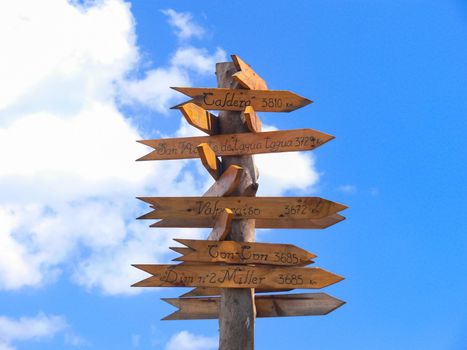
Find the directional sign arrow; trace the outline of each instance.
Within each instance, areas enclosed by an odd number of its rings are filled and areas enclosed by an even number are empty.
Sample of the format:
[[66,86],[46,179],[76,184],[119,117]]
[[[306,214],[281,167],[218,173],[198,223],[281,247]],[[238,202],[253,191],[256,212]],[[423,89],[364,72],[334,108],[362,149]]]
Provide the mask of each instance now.
[[293,245],[287,244],[255,243],[251,242],[217,241],[181,239],[176,239],[174,240],[192,249],[188,251],[185,251],[181,257],[174,259],[176,261],[214,263],[243,264],[256,264],[275,265],[290,266],[308,264],[311,260],[317,256]]
[[[302,294],[283,294],[255,296],[256,317],[274,317],[297,316],[311,316],[326,315],[346,303],[325,293],[304,293]],[[162,319],[164,320],[182,320],[205,319],[214,319],[218,318],[220,311],[220,297],[209,297],[207,298],[163,298],[162,300],[178,308],[179,310]]]
[[182,113],[189,124],[210,135],[218,134],[219,130],[219,124],[218,117],[210,113],[206,110],[193,103],[190,102],[178,105],[178,107]]
[[153,275],[153,276],[134,284],[133,287],[208,287],[231,288],[259,288],[282,289],[288,288],[315,289],[319,289],[341,281],[344,278],[320,268],[294,267],[254,266],[242,265],[161,265],[139,264],[134,266]]
[[[326,217],[319,219],[255,219],[255,228],[277,228],[300,229],[323,229],[345,220],[345,217],[339,214],[333,214]],[[214,219],[210,218],[185,218],[181,219],[163,219],[149,226],[161,228],[170,227],[181,227],[185,228],[189,227],[196,228],[209,228],[214,226]],[[156,214],[156,209],[138,218],[139,219],[157,219],[158,214]]]
[[235,165],[230,165],[222,174],[218,180],[207,190],[203,196],[218,197],[226,196],[231,194],[232,192],[236,190],[240,181],[241,177],[243,173],[243,168]]
[[231,224],[234,216],[233,212],[230,209],[226,208],[216,217],[214,226],[208,237],[208,240],[221,241],[226,239],[230,232],[231,228]]
[[150,147],[154,148],[154,151],[138,159],[138,161],[151,160],[183,159],[198,158],[199,154],[197,148],[199,144],[205,143],[210,146],[217,156],[227,156],[250,155],[256,154],[312,150],[333,139],[333,136],[311,129],[297,129],[291,130],[250,133],[226,134],[211,136],[160,139],[148,140],[140,140],[139,142]]
[[[248,106],[252,106],[255,111],[278,112],[289,112],[307,105],[314,102],[289,91],[281,90],[254,90],[236,89],[214,88],[173,87],[171,88],[193,98],[192,102],[207,110],[221,110],[242,111]],[[180,108],[178,105],[172,108]]]
[[187,218],[191,217],[198,218],[215,218],[223,209],[228,208],[234,213],[234,218],[241,219],[289,218],[290,219],[319,219],[338,212],[347,208],[347,207],[341,204],[317,197],[137,197],[141,200],[150,204],[156,209],[153,218]]
[[239,83],[243,87],[247,89],[256,90],[267,90],[268,88],[264,80],[245,62],[237,55],[230,55],[238,71],[232,75],[233,79]]
[[222,165],[221,161],[217,158],[215,153],[207,143],[202,143],[197,146],[197,150],[202,163],[211,176],[217,181],[222,173]]
[[[222,289],[218,288],[208,287],[196,287],[181,295],[180,294],[180,298],[190,297],[203,296],[217,296],[221,295],[221,293]],[[260,293],[281,292],[287,292],[292,290],[294,289],[284,289],[280,290],[274,289],[257,289],[259,288],[255,289],[255,293]]]
[[254,110],[251,106],[249,106],[245,108],[246,109],[242,112],[241,116],[250,132],[261,132],[262,126],[262,122]]

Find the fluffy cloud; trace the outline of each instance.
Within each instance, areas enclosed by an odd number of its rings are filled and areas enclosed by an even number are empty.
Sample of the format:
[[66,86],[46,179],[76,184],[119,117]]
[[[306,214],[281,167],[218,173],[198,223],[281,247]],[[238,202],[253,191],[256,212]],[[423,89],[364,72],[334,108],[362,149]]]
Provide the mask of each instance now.
[[344,185],[342,185],[337,188],[337,190],[343,193],[350,195],[354,194],[358,191],[357,190],[356,186],[348,184]]
[[[164,72],[164,87],[158,82],[160,89],[144,89],[151,84],[147,79],[128,81],[127,77],[138,64],[138,49],[135,43],[134,22],[127,4],[117,0],[100,1],[91,6],[73,5],[65,0],[48,0],[36,5],[20,1],[0,4],[0,38],[4,43],[4,52],[0,57],[0,67],[3,78],[0,83],[0,194],[0,289],[15,289],[27,286],[38,286],[54,281],[64,270],[80,285],[112,294],[137,292],[128,286],[142,275],[129,263],[158,261],[162,258],[172,236],[181,231],[148,230],[147,225],[133,219],[142,213],[142,206],[133,198],[137,195],[183,195],[196,193],[200,186],[187,168],[188,161],[159,162],[137,164],[133,161],[145,152],[145,148],[134,141],[142,138],[141,133],[117,108],[122,91],[130,91],[136,86],[144,86],[136,91],[161,110],[172,97],[165,97],[168,81],[189,83],[189,73],[204,74],[199,62],[213,60],[207,51],[200,49],[198,63],[192,67],[178,59],[169,63],[169,69],[158,68],[146,73]],[[190,230],[191,237],[198,237],[201,230]],[[11,40],[11,28],[15,29],[19,37]],[[218,50],[213,57],[220,57]]]
[[171,338],[166,346],[165,350],[203,350],[216,349],[218,346],[218,342],[217,338],[213,337],[207,337],[193,334],[187,331],[182,331],[171,337]]
[[225,61],[226,55],[224,51],[218,48],[212,55],[205,49],[188,46],[179,48],[170,60],[170,64],[166,67],[161,67],[147,71],[143,79],[128,81],[120,88],[120,97],[125,104],[135,104],[142,105],[163,114],[167,114],[168,109],[171,107],[170,102],[177,98],[184,98],[183,95],[168,87],[175,86],[189,86],[193,84],[190,78],[190,73],[201,74],[213,74],[215,69],[215,63],[221,61]]
[[160,11],[167,16],[169,20],[169,24],[175,29],[175,34],[181,39],[188,39],[192,37],[196,37],[201,38],[205,32],[203,28],[198,25],[194,22],[191,14],[189,13],[178,12],[172,9],[168,9]]
[[[23,317],[18,319],[14,319],[3,316],[0,316],[0,350],[14,350],[15,348],[14,344],[18,342],[34,340],[39,340],[45,338],[50,338],[61,332],[65,331],[69,328],[63,317],[54,315],[50,316],[43,314],[39,314],[34,317]],[[77,337],[73,335],[74,338],[78,339]]]

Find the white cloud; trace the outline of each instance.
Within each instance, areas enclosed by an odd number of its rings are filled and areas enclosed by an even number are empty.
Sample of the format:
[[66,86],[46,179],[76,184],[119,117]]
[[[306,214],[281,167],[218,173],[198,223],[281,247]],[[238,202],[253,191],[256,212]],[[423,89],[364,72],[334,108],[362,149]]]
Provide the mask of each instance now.
[[182,12],[177,12],[172,9],[168,9],[160,11],[169,18],[169,23],[175,30],[175,34],[181,39],[188,39],[192,37],[196,37],[201,38],[205,32],[203,28],[195,23],[190,13]]
[[182,331],[171,337],[171,338],[166,346],[165,350],[203,350],[216,349],[218,346],[218,342],[217,337],[207,337],[193,334],[187,331]]
[[342,185],[337,188],[337,190],[341,192],[346,194],[351,195],[355,194],[357,191],[357,190],[356,186],[348,184],[344,185]]
[[224,50],[217,48],[215,52],[211,56],[206,49],[202,49],[193,47],[185,47],[178,49],[174,56],[172,57],[171,62],[173,66],[183,68],[194,71],[198,73],[215,75],[215,66],[217,62],[222,62],[226,61],[226,54]]
[[[315,158],[313,153],[309,152],[290,152],[254,155],[254,159],[259,171],[259,184],[258,195],[274,196],[283,194],[286,190],[313,191],[313,187],[319,182],[319,174],[315,167]],[[262,131],[274,131],[278,129],[270,125],[263,125]]]
[[[125,78],[138,62],[138,49],[135,44],[134,22],[127,4],[117,0],[99,1],[93,6],[74,6],[65,0],[49,0],[38,5],[19,1],[0,4],[0,36],[5,39],[5,49],[0,57],[0,69],[4,78],[0,83],[0,112],[0,252],[0,289],[16,289],[27,286],[39,286],[53,281],[65,271],[80,285],[90,288],[98,288],[107,294],[132,293],[138,291],[129,287],[141,275],[129,263],[157,261],[165,254],[169,239],[177,232],[161,233],[147,228],[147,223],[135,222],[134,218],[142,213],[142,207],[134,197],[146,194],[173,195],[194,194],[198,187],[195,178],[186,169],[187,161],[134,163],[147,149],[134,141],[142,138],[141,134],[116,107],[118,91],[130,88],[139,81],[128,82]],[[162,77],[167,81],[188,80],[188,72],[198,70],[185,65],[169,71]],[[163,96],[169,90],[165,82],[159,82],[160,90],[151,91],[148,98],[160,107],[170,99]],[[11,37],[9,28],[15,28],[20,36],[12,41]],[[201,230],[191,230],[190,235],[198,236]]]
[[113,91],[112,85],[115,80],[123,77],[127,71],[138,60],[138,52],[135,45],[134,24],[128,5],[121,1],[98,1],[95,6],[77,8],[64,0],[46,0],[38,2],[20,1],[0,1],[0,41],[2,45],[2,54],[0,58],[0,124],[9,121],[25,111],[38,110],[58,111],[62,116],[72,114],[79,110],[90,100],[108,101]]
[[168,87],[175,86],[191,86],[192,82],[190,78],[190,73],[201,74],[209,74],[213,76],[215,71],[215,63],[226,59],[226,55],[224,51],[219,48],[211,55],[206,49],[190,47],[181,47],[175,53],[170,61],[170,65],[166,67],[161,67],[147,71],[144,78],[139,80],[128,81],[121,87],[120,94],[123,103],[128,104],[136,104],[143,105],[165,115],[171,106],[170,104],[175,99],[187,99],[185,96]]
[[60,316],[54,315],[48,316],[41,313],[33,317],[22,317],[18,319],[8,318],[10,317],[0,316],[0,349],[3,350],[7,349],[10,350],[15,350],[15,343],[25,341],[38,340],[50,338],[61,332],[65,331],[69,328],[64,318]]

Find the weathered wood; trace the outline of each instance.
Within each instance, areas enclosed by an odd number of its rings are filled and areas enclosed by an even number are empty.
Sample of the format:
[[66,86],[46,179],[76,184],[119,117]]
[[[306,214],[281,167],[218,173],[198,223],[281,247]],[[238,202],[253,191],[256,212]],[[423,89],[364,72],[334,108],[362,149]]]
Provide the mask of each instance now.
[[[185,293],[179,296],[181,298],[187,297],[206,296],[217,296],[221,295],[221,293],[222,289],[218,288],[210,287],[196,287]],[[254,293],[260,293],[281,292],[287,292],[292,290],[294,289],[273,289],[275,290],[270,289],[266,289],[256,288]]]
[[248,106],[252,106],[255,111],[276,112],[289,112],[305,106],[313,102],[308,99],[289,91],[283,90],[249,90],[237,89],[215,88],[171,87],[173,89],[186,95],[193,98],[188,102],[192,102],[207,110],[217,110],[242,111]]
[[219,179],[219,178],[222,173],[222,165],[220,161],[216,156],[216,155],[210,146],[206,143],[202,143],[197,146],[197,150],[202,163],[208,172],[215,180]]
[[232,60],[234,64],[238,71],[232,75],[233,79],[237,82],[244,88],[254,90],[267,90],[268,88],[265,81],[245,62],[237,55],[231,55]]
[[232,134],[178,138],[143,140],[137,141],[154,149],[155,150],[138,159],[138,161],[179,159],[188,159],[201,157],[196,146],[205,143],[209,145],[217,156],[235,156],[298,151],[307,151],[312,150],[320,146],[333,139],[333,136],[311,129],[297,129],[291,130],[250,133]]
[[193,251],[192,249],[184,247],[170,247],[168,248],[180,254],[185,255],[183,254],[188,254]]
[[218,117],[212,114],[206,110],[199,106],[193,103],[190,102],[179,105],[178,107],[182,113],[189,124],[198,129],[210,135],[216,135],[219,131],[219,124]]
[[261,132],[262,127],[262,123],[259,117],[251,106],[249,106],[245,108],[245,109],[242,113],[242,119],[245,120],[246,126],[248,127],[249,131],[256,133]]
[[232,288],[259,288],[282,289],[286,288],[299,289],[319,289],[333,284],[343,280],[343,277],[316,267],[281,267],[262,265],[263,266],[233,265],[220,265],[204,264],[188,265],[182,264],[176,265],[158,264],[135,264],[134,267],[154,275],[153,276],[134,284],[134,287],[207,287]]
[[[255,318],[254,301],[252,297],[253,291],[249,289],[223,289],[221,296],[221,310],[222,317],[219,318],[219,350],[254,350],[254,334]],[[252,156],[223,156],[222,161],[224,166],[235,165],[241,166],[244,170],[238,188],[230,195],[239,196],[255,196],[258,188],[256,167]],[[240,112],[228,111],[223,111],[219,113],[220,134],[227,134],[244,133],[249,131],[241,119]],[[233,220],[229,240],[255,242],[255,231],[254,220]],[[218,87],[237,89],[239,84],[231,77],[237,70],[234,64],[230,63],[217,63],[216,72]]]
[[[302,294],[280,294],[255,296],[256,317],[277,317],[300,316],[318,316],[328,314],[346,303],[325,293],[304,293]],[[164,320],[183,320],[206,319],[215,319],[219,317],[220,307],[220,297],[210,297],[206,298],[163,298],[162,300],[180,309],[162,319]]]
[[[266,228],[270,229],[275,228],[300,229],[323,229],[345,220],[345,217],[339,214],[333,214],[326,217],[319,219],[256,219],[255,224],[256,228]],[[156,227],[160,228],[171,227],[181,227],[185,228],[189,227],[194,228],[208,228],[213,227],[215,223],[215,219],[211,218],[204,218],[200,219],[196,218],[185,218],[183,219],[163,219],[150,225],[150,227]],[[140,217],[140,219],[152,219],[155,214],[155,210]]]
[[233,212],[228,208],[226,208],[216,217],[215,222],[213,229],[209,235],[207,240],[221,241],[226,239],[229,234],[231,230],[232,225],[232,221],[234,216]]
[[238,188],[243,173],[243,169],[236,165],[229,165],[229,167],[225,170],[217,181],[205,192],[203,196],[212,197],[218,197],[227,196],[234,192]]
[[291,266],[307,263],[312,259],[316,257],[316,255],[290,244],[279,244],[244,242],[224,241],[216,242],[205,240],[175,239],[174,240],[186,246],[191,249],[181,252],[182,256],[173,260],[175,261],[236,264],[263,264],[268,265]]
[[207,217],[215,218],[224,208],[229,208],[234,214],[234,218],[241,219],[262,219],[271,218],[310,219],[319,219],[338,212],[347,208],[347,207],[341,204],[317,197],[137,197],[141,200],[150,204],[155,208],[153,219],[178,218],[182,219],[192,217],[200,218]]

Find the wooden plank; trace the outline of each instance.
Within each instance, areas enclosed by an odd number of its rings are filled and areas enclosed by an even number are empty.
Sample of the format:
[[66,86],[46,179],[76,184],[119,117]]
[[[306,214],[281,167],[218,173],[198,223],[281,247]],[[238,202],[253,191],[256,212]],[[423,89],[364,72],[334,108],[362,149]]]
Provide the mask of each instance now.
[[[219,350],[229,350],[233,349],[254,350],[254,336],[255,320],[254,301],[252,297],[253,291],[250,289],[223,289],[221,296],[221,316],[219,320]],[[245,156],[223,156],[222,159],[224,166],[235,165],[241,166],[244,170],[241,180],[236,190],[230,195],[239,196],[255,196],[258,187],[256,167],[252,156],[247,155]],[[220,128],[222,134],[235,134],[247,132],[246,128],[240,117],[240,113],[235,111],[221,111],[219,115]],[[231,231],[228,238],[235,241],[255,241],[255,229],[253,220],[236,220],[232,225]],[[228,88],[233,87],[238,84],[233,81],[232,75],[236,70],[232,62],[225,62],[216,64],[216,76],[219,88]]]
[[250,90],[238,89],[214,88],[171,87],[175,90],[193,98],[190,102],[192,102],[207,110],[219,110],[242,111],[248,106],[252,106],[255,111],[276,112],[289,112],[305,106],[313,102],[292,92],[284,90]]
[[191,217],[198,218],[215,218],[223,209],[228,208],[234,213],[234,218],[241,219],[243,218],[248,219],[284,218],[297,219],[319,219],[338,212],[347,208],[347,207],[341,204],[317,197],[137,197],[141,200],[152,205],[156,208],[153,218],[158,219],[172,218],[183,219]]
[[243,87],[247,89],[256,90],[267,90],[268,88],[264,80],[245,62],[237,55],[231,55],[234,64],[238,71],[232,75],[234,81],[236,81]]
[[[301,229],[323,229],[331,226],[345,220],[345,217],[339,214],[333,214],[326,217],[319,219],[255,219],[255,228],[265,228],[269,229],[276,228]],[[170,227],[180,227],[185,228],[189,227],[196,228],[206,228],[213,227],[215,219],[209,218],[204,218],[200,219],[196,218],[186,218],[182,219],[163,219],[149,226],[161,228]],[[156,212],[155,210],[138,218],[140,219],[155,219]]]
[[138,161],[158,160],[181,159],[188,159],[200,157],[197,147],[199,144],[206,143],[209,145],[217,156],[234,156],[284,152],[301,151],[307,151],[312,150],[320,146],[333,139],[333,136],[311,129],[298,129],[294,130],[275,131],[252,133],[225,134],[210,136],[158,139],[137,141],[154,149],[155,150],[138,159]]
[[[346,303],[325,293],[303,293],[301,294],[282,294],[255,296],[256,317],[277,317],[300,316],[318,316],[328,314]],[[207,297],[203,298],[163,298],[162,300],[180,309],[162,319],[164,320],[183,320],[206,319],[215,319],[219,317],[220,307],[220,297]]]
[[228,208],[226,208],[216,217],[215,222],[213,229],[209,235],[207,240],[221,241],[225,240],[229,234],[231,230],[231,226],[234,215],[232,211]]
[[216,156],[216,155],[210,146],[206,143],[202,143],[197,146],[197,150],[202,163],[208,172],[215,180],[219,179],[219,178],[222,173],[222,165],[220,160]]
[[237,188],[244,170],[240,167],[235,165],[230,165],[222,174],[216,182],[207,190],[203,196],[214,197],[218,197],[227,196],[231,194]]
[[[207,296],[217,296],[221,295],[221,290],[223,290],[219,288],[207,287],[197,287],[190,290],[190,291],[180,295],[180,298],[188,297]],[[281,292],[287,292],[292,290],[294,289],[283,289],[279,290],[269,289],[255,289],[255,293],[260,293]]]
[[247,127],[248,127],[249,131],[257,133],[257,132],[261,132],[262,127],[262,123],[259,117],[252,107],[248,105],[242,113],[242,119],[244,119]]
[[168,248],[178,253],[183,255],[186,254],[187,254],[193,251],[192,249],[184,247],[170,247]]
[[193,103],[190,102],[178,105],[178,107],[182,113],[189,124],[202,131],[210,135],[214,135],[219,133],[219,124],[218,117],[212,114],[206,110],[199,106]]
[[343,280],[343,277],[319,268],[299,267],[285,267],[234,265],[166,265],[144,264],[135,264],[134,267],[154,275],[153,276],[134,284],[133,287],[207,287],[230,288],[259,288],[282,289],[286,288],[299,289],[319,289],[333,284]]
[[307,265],[316,255],[293,245],[287,244],[256,243],[252,242],[243,242],[225,241],[215,242],[206,240],[174,239],[176,241],[190,248],[181,253],[183,255],[173,260],[177,261],[213,263],[242,264],[259,264],[285,266],[292,266],[306,263]]

